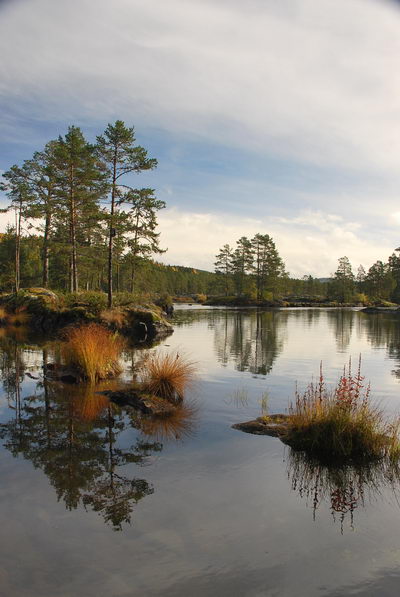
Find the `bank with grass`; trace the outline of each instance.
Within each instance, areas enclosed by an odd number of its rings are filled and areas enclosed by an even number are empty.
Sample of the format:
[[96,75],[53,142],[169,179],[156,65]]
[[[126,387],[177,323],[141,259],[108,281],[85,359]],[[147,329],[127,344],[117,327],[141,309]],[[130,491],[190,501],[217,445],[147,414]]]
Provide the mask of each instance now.
[[173,329],[161,307],[149,301],[139,301],[137,296],[127,293],[116,295],[115,305],[114,309],[107,309],[107,294],[100,292],[83,292],[66,294],[58,293],[42,288],[30,288],[21,290],[17,293],[4,294],[0,296],[1,321],[7,321],[17,317],[24,319],[24,324],[32,329],[45,334],[57,333],[66,326],[93,323],[98,323],[112,330],[117,330],[132,340],[140,342],[164,337],[171,333]]

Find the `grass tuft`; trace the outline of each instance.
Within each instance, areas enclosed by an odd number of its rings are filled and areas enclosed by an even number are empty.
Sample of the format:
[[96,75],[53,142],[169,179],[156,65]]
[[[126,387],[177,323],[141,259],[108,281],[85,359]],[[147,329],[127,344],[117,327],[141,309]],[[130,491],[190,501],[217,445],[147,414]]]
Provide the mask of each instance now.
[[66,333],[66,341],[62,348],[63,357],[66,365],[76,369],[81,373],[82,377],[94,383],[100,380],[112,377],[121,372],[121,368],[119,362],[119,357],[123,347],[123,341],[118,334],[111,332],[99,324],[93,323],[71,328]]
[[294,449],[303,451],[324,461],[369,461],[384,458],[395,460],[400,457],[399,427],[400,421],[388,422],[385,418],[382,410],[377,406],[372,404],[370,398],[370,386],[364,384],[364,378],[361,374],[361,359],[357,371],[354,375],[351,370],[351,360],[334,389],[329,390],[326,386],[321,366],[319,381],[310,383],[303,393],[296,390],[295,403],[290,405],[288,427],[285,441]]
[[182,400],[186,389],[191,385],[194,379],[195,371],[195,363],[186,360],[177,353],[164,354],[158,353],[153,353],[143,362],[141,374],[143,386],[146,391],[162,398],[172,401]]

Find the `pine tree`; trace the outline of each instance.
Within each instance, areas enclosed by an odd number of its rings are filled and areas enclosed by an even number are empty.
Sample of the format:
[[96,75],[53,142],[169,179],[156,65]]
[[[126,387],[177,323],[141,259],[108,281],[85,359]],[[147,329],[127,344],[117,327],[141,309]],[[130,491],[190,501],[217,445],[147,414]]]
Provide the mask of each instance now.
[[57,208],[56,202],[57,198],[56,189],[56,172],[54,160],[54,153],[57,145],[57,141],[49,141],[42,152],[35,152],[32,159],[24,162],[23,169],[32,194],[32,215],[45,223],[38,228],[43,232],[42,261],[42,283],[43,287],[47,288],[49,283],[49,264],[51,237],[53,221],[53,216]]
[[97,152],[102,161],[106,164],[110,193],[109,200],[110,204],[109,221],[108,256],[108,307],[112,308],[113,296],[113,246],[116,233],[116,223],[115,214],[117,206],[126,201],[130,201],[131,197],[127,195],[121,182],[121,178],[131,173],[155,168],[157,164],[156,160],[147,157],[147,152],[142,146],[135,146],[134,127],[127,128],[122,120],[117,120],[114,125],[109,124],[103,134],[97,137]]
[[229,244],[225,244],[220,251],[216,256],[215,267],[215,272],[220,275],[223,281],[225,296],[228,296],[229,292],[232,273],[232,259],[233,253],[232,249]]
[[165,207],[165,202],[155,198],[153,189],[143,188],[145,189],[131,189],[124,196],[124,202],[130,205],[129,209],[126,213],[125,230],[128,234],[128,239],[127,244],[129,248],[127,258],[130,264],[131,274],[131,280],[130,291],[134,292],[134,285],[135,277],[138,265],[142,259],[148,259],[151,255],[165,252],[159,245],[159,233],[156,232],[157,224],[157,217],[156,212]]
[[241,237],[237,242],[237,247],[233,253],[232,258],[232,272],[235,284],[237,296],[243,294],[245,288],[246,276],[251,270],[253,261],[253,255],[251,241],[245,237]]
[[366,272],[364,267],[360,264],[357,271],[356,281],[357,285],[358,292],[363,292],[365,279],[366,279]]
[[354,276],[351,264],[347,256],[338,259],[339,264],[333,278],[328,287],[328,297],[343,303],[349,302],[352,300],[354,293]]
[[59,236],[62,231],[62,227],[67,224],[68,228],[67,244],[69,248],[69,291],[74,292],[78,291],[78,244],[87,241],[88,232],[97,224],[102,215],[99,209],[99,201],[105,194],[107,188],[105,178],[104,169],[96,156],[94,146],[87,143],[79,127],[70,126],[65,138],[59,137],[55,150],[55,161],[57,189],[61,210],[58,214]]
[[284,274],[284,264],[280,257],[273,240],[268,234],[256,234],[251,241],[254,257],[254,262],[253,269],[257,290],[257,300],[263,300],[265,290],[273,292],[276,287],[278,278]]
[[13,209],[15,212],[15,242],[14,265],[14,277],[15,291],[18,292],[20,288],[20,264],[21,248],[22,222],[32,215],[31,209],[32,201],[32,192],[27,180],[23,169],[14,164],[10,169],[3,174],[3,178],[8,182],[0,184],[0,190],[5,191],[7,195],[11,200],[10,205],[2,211],[4,212]]

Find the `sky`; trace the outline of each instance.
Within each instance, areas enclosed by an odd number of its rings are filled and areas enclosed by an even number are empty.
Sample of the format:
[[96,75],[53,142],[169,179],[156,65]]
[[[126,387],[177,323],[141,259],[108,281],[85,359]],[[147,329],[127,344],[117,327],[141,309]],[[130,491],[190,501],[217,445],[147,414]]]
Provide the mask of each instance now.
[[[135,176],[134,185],[155,188],[157,197],[168,205],[158,216],[162,247],[169,248],[159,261],[211,270],[217,253],[222,246],[258,232],[272,236],[290,274],[326,277],[336,270],[338,258],[347,255],[356,270],[360,262],[367,268],[378,259],[385,260],[400,244],[400,3],[386,0],[150,0],[0,0],[0,172],[26,159],[73,124],[80,127],[90,142],[117,118],[135,128],[137,141],[159,160],[157,170]],[[0,214],[0,230],[4,229],[10,214]]]

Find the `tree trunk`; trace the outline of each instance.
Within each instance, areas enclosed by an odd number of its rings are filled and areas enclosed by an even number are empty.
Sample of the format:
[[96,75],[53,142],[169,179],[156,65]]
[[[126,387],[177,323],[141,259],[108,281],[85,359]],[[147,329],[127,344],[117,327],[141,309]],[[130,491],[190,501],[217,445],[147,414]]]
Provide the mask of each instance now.
[[50,232],[51,216],[48,211],[46,215],[45,226],[43,244],[43,277],[42,282],[44,288],[47,288],[49,283],[49,236]]
[[70,292],[78,292],[78,280],[77,261],[76,238],[76,202],[74,194],[74,173],[73,166],[71,166],[70,171],[70,243],[71,247],[70,260]]
[[20,251],[21,231],[22,209],[22,200],[20,200],[20,204],[18,210],[16,210],[16,229],[15,252],[15,289],[17,293],[20,288]]
[[117,164],[117,156],[115,150],[114,154],[113,165],[113,174],[112,183],[111,198],[110,221],[109,235],[108,258],[108,308],[112,309],[113,303],[113,239],[115,234],[114,225],[115,200],[116,188]]
[[133,295],[134,289],[134,283],[135,267],[133,262],[132,261],[131,268],[131,276],[130,287],[130,291]]

